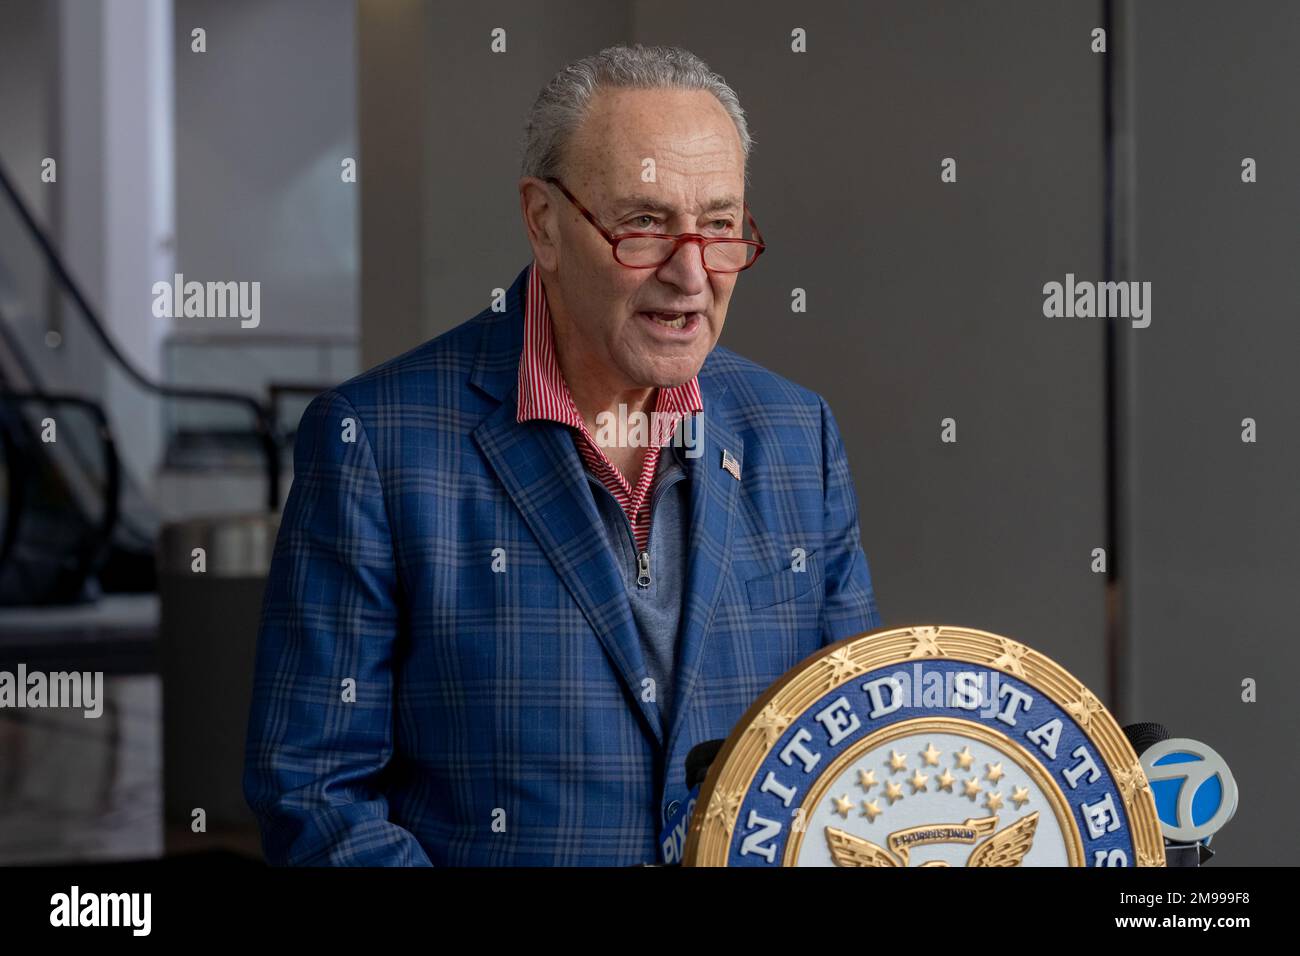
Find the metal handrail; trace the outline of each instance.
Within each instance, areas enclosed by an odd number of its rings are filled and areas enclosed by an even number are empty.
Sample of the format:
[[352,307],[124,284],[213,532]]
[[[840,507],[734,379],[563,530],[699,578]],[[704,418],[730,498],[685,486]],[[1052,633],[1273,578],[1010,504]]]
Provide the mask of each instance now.
[[0,163],[0,188],[8,197],[27,229],[35,240],[59,283],[72,299],[107,353],[130,378],[146,391],[167,398],[221,402],[242,405],[252,412],[262,448],[267,479],[267,506],[272,512],[278,509],[280,496],[281,466],[279,443],[276,436],[271,409],[252,396],[238,392],[165,385],[150,380],[120,351],[78,285],[67,270],[52,243],[21,198]]
[[[83,409],[95,421],[104,452],[105,489],[103,513],[99,522],[98,539],[83,559],[77,573],[82,581],[96,570],[109,549],[120,513],[121,463],[106,415],[101,407],[92,400],[70,394],[12,390],[0,387],[0,401],[38,403],[48,405],[69,405]],[[16,472],[11,468],[8,518],[0,544],[0,574],[4,570],[17,539],[23,513],[21,497],[26,484],[26,473]],[[6,450],[20,450],[7,434],[3,437]]]

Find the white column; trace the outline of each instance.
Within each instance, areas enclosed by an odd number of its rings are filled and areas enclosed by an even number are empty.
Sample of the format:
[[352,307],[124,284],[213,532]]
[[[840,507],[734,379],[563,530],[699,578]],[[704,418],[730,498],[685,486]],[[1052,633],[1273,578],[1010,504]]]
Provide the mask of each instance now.
[[[106,0],[103,19],[104,247],[104,317],[121,350],[152,380],[161,380],[161,345],[168,321],[152,315],[152,284],[174,273],[173,41],[171,0]],[[107,403],[123,455],[145,487],[150,487],[162,452],[161,402],[114,370],[107,381]]]

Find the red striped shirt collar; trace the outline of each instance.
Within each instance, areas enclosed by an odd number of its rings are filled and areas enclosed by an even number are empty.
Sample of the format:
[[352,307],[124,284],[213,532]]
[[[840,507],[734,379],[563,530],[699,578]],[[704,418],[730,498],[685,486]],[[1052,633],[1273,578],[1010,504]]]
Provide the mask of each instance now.
[[[591,436],[565,382],[556,357],[552,323],[540,274],[534,260],[527,282],[523,349],[519,365],[517,422],[538,419],[556,421],[578,429],[591,441]],[[661,447],[673,433],[682,415],[703,411],[697,375],[678,386],[658,389],[653,419],[660,423],[660,434],[654,436],[654,444]]]

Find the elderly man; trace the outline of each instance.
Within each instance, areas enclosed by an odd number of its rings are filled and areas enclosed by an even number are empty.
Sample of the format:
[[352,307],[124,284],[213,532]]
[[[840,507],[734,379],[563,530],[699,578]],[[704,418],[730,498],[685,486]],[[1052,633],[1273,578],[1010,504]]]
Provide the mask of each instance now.
[[264,603],[244,783],[272,864],[624,865],[656,861],[658,831],[687,795],[683,758],[695,743],[724,737],[759,695],[794,664],[826,644],[879,625],[848,464],[831,411],[819,396],[717,346],[738,276],[764,249],[743,198],[750,136],[735,93],[697,57],[679,49],[615,47],[565,67],[542,92],[529,115],[519,198],[533,257],[496,308],[314,399],[298,430],[294,473]]

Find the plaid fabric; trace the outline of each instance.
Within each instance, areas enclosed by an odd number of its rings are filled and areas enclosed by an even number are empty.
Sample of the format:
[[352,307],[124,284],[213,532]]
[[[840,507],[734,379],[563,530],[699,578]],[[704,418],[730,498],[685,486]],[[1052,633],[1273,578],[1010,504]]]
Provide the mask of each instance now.
[[[601,541],[600,518],[567,425],[543,420],[516,422],[518,365],[522,349],[525,268],[508,291],[505,313],[488,312],[314,399],[300,422],[294,474],[266,590],[247,739],[244,792],[259,820],[267,859],[274,864],[407,865],[625,865],[656,860],[656,836],[674,802],[685,799],[684,756],[698,742],[725,737],[762,690],[820,646],[880,625],[866,559],[860,547],[856,499],[838,429],[824,399],[718,346],[697,376],[704,404],[701,457],[692,458],[690,556],[670,725],[642,697],[645,671],[621,573]],[[724,448],[740,467],[740,481],[722,467]],[[791,570],[796,547],[806,553],[806,572]]]

